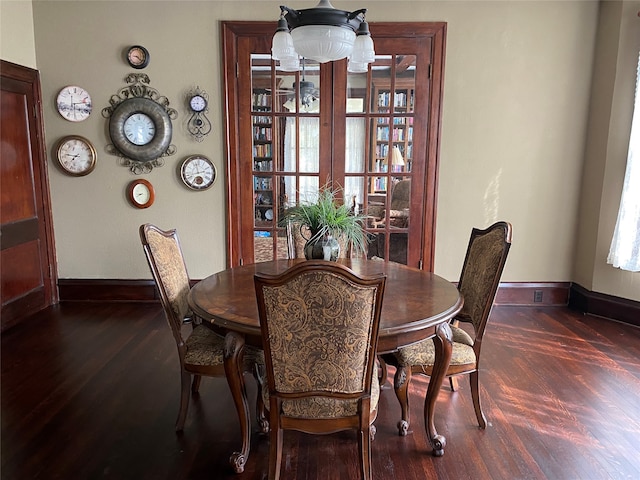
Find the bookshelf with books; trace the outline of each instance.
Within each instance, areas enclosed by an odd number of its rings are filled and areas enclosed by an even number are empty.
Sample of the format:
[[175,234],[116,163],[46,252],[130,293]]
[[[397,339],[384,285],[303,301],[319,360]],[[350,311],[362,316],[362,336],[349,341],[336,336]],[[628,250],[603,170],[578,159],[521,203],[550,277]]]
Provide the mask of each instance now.
[[369,194],[386,193],[389,175],[410,172],[413,158],[413,133],[415,82],[413,78],[404,79],[399,77],[394,83],[394,91],[391,91],[389,80],[373,82],[372,113],[376,115],[372,131],[370,172],[381,173],[369,183]]
[[274,136],[273,132],[272,97],[269,89],[259,88],[254,88],[252,100],[252,137],[253,143],[252,156],[254,211],[255,227],[267,227],[273,224],[274,216],[274,191],[273,187],[274,181],[273,177],[270,173],[274,171],[273,156],[273,144]]

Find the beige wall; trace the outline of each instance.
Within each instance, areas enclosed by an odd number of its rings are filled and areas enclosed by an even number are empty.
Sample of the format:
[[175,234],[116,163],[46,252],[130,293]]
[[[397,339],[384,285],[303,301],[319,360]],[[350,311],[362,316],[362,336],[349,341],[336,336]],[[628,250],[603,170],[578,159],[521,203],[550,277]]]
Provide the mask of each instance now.
[[5,0],[0,0],[0,58],[7,61],[32,68],[37,68],[32,7],[32,2],[29,0],[17,0],[13,1]]
[[[224,185],[222,177],[210,191],[195,193],[183,188],[175,173],[175,165],[190,153],[208,154],[224,173],[223,109],[219,20],[277,20],[279,1],[234,2],[121,2],[33,1],[36,50],[42,80],[48,153],[62,135],[81,134],[92,140],[99,151],[98,168],[86,178],[65,177],[50,161],[50,176],[60,278],[150,278],[137,237],[137,225],[147,221],[179,229],[192,278],[200,278],[225,266]],[[471,226],[485,226],[500,218],[514,224],[514,242],[503,281],[571,281],[572,277],[584,151],[598,13],[597,2],[435,2],[395,1],[391,10],[388,2],[367,0],[368,21],[444,21],[448,23],[436,246],[436,272],[452,280],[457,278]],[[139,42],[151,51],[151,64],[143,71],[151,77],[151,85],[168,97],[181,114],[174,124],[174,141],[179,153],[147,176],[156,188],[157,201],[149,210],[134,210],[125,200],[125,189],[132,176],[105,152],[107,121],[99,114],[131,70],[122,59],[123,48]],[[210,94],[214,131],[201,145],[191,140],[185,130],[186,111],[183,99],[187,91],[198,84]],[[54,99],[60,87],[77,83],[93,94],[94,112],[88,120],[77,125],[65,121],[55,112]]]
[[606,261],[617,216],[625,169],[633,108],[636,69],[640,47],[640,20],[637,15],[640,10],[640,2],[607,1],[600,4],[597,48],[594,60],[593,86],[591,94],[590,120],[586,145],[580,204],[578,238],[575,260],[573,280],[590,290],[640,301],[640,273],[627,272],[608,265]]

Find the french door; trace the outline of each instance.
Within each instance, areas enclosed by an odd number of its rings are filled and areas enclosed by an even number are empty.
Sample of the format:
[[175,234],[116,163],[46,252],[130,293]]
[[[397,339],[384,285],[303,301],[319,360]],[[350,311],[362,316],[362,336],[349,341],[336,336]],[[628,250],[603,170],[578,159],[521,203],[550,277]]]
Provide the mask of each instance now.
[[283,72],[269,54],[275,23],[253,22],[223,22],[227,143],[227,201],[228,264],[232,266],[287,257],[286,234],[278,222],[286,208],[302,202],[312,202],[321,187],[328,185],[340,188],[345,202],[368,217],[365,226],[370,238],[367,256],[383,258],[429,270],[433,270],[437,172],[445,30],[445,23],[387,23],[370,25],[377,56],[366,73],[349,73],[346,60],[322,64],[302,58],[300,71]]

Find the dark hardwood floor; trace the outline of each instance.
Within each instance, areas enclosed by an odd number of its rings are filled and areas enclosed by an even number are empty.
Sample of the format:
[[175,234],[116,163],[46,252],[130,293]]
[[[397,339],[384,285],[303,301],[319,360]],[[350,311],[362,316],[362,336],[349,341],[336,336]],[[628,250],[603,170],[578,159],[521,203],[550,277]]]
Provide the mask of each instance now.
[[[240,445],[238,422],[225,379],[203,379],[200,396],[192,400],[183,435],[174,434],[179,397],[178,362],[176,348],[159,305],[69,303],[42,312],[2,335],[1,420],[1,474],[3,479],[234,479],[251,480],[267,478],[268,438],[254,433],[252,451],[244,474],[234,475],[228,465],[229,454]],[[640,329],[604,319],[578,314],[565,308],[495,307],[486,332],[481,377],[481,396],[490,426],[484,431],[477,428],[466,377],[459,380],[459,392],[442,389],[437,404],[437,429],[448,438],[444,457],[433,458],[425,441],[421,407],[428,380],[415,376],[411,391],[413,433],[403,438],[395,433],[400,410],[392,390],[382,391],[376,437],[372,447],[374,479],[426,479],[640,479]],[[356,434],[347,432],[326,436],[285,433],[282,480],[357,479]],[[255,398],[254,380],[248,378],[250,396]]]

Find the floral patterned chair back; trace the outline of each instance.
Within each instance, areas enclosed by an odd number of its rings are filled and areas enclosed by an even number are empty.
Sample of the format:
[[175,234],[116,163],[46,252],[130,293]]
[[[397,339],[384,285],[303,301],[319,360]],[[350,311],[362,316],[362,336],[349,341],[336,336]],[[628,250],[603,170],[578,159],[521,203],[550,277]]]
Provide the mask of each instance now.
[[262,390],[268,407],[271,430],[270,478],[278,478],[282,443],[281,429],[294,429],[312,433],[325,433],[347,429],[357,429],[362,437],[361,450],[363,478],[370,479],[370,439],[374,430],[371,424],[376,417],[379,386],[375,366],[379,321],[385,284],[385,276],[360,277],[346,267],[335,262],[317,261],[306,261],[292,267],[281,275],[256,275],[255,280],[265,356],[268,390]]

